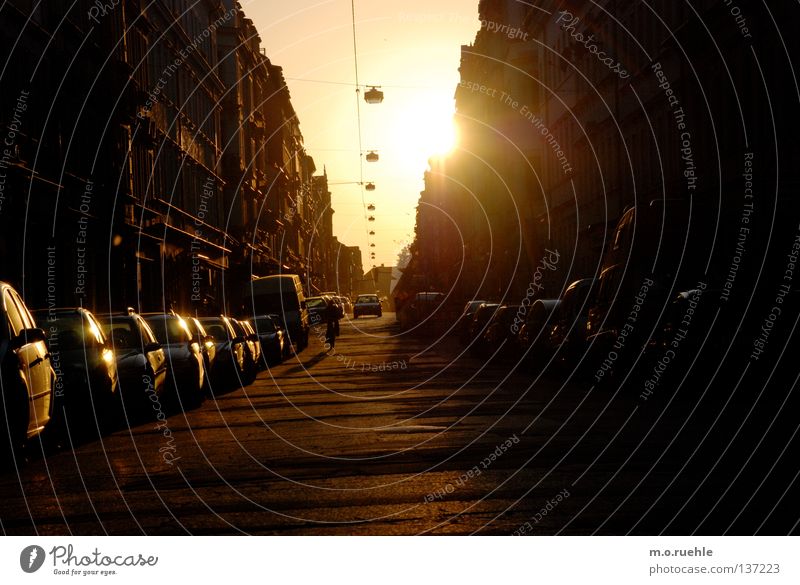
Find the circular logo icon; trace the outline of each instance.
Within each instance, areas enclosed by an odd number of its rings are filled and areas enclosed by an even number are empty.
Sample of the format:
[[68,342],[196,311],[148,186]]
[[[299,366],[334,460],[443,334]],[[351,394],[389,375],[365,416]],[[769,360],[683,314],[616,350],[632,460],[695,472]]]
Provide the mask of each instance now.
[[37,545],[30,545],[23,549],[20,555],[20,565],[22,570],[27,573],[33,573],[39,570],[44,563],[46,555],[44,549]]

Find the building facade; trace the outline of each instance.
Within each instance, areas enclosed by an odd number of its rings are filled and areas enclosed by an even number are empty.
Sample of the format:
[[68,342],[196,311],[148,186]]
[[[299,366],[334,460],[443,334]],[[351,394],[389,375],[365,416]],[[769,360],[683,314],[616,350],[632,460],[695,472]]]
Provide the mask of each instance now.
[[175,309],[200,313],[238,312],[242,292],[252,277],[284,272],[299,273],[311,288],[326,288],[332,272],[332,212],[326,175],[316,175],[316,164],[304,150],[301,130],[281,68],[271,63],[261,48],[258,33],[239,3],[230,0],[170,1],[124,0],[111,6],[82,0],[68,5],[15,0],[2,7],[2,49],[8,57],[0,94],[0,120],[7,133],[0,168],[2,184],[0,278],[13,282],[35,306],[80,304],[102,312],[133,307],[144,311]]
[[[760,250],[752,249],[753,262],[765,251],[771,218],[797,211],[790,195],[797,186],[797,166],[787,162],[798,152],[786,125],[763,123],[791,115],[797,95],[778,88],[798,39],[780,36],[775,24],[791,20],[789,6],[739,7],[724,0],[707,0],[693,4],[607,0],[583,4],[564,0],[541,0],[531,3],[508,0],[483,0],[478,4],[482,25],[472,45],[462,47],[460,82],[455,93],[456,119],[460,132],[459,149],[445,158],[432,160],[418,210],[415,255],[411,267],[418,287],[444,289],[454,284],[458,299],[483,298],[520,302],[544,258],[560,258],[556,270],[547,270],[541,294],[556,298],[575,279],[598,276],[615,226],[627,207],[665,199],[682,200],[717,212],[693,221],[692,230],[718,229],[729,220],[722,215],[742,213],[743,170],[757,156],[768,170],[761,187],[777,195],[762,212]],[[726,235],[712,251],[711,268],[729,265],[737,247]],[[780,55],[784,66],[766,66],[752,55]]]

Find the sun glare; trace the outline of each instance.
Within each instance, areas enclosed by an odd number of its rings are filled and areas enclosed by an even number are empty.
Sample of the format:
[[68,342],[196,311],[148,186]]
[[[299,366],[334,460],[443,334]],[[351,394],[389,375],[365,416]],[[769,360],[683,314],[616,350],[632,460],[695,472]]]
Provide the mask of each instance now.
[[411,104],[403,110],[402,114],[395,117],[391,135],[391,149],[397,152],[399,156],[417,165],[422,164],[423,170],[426,162],[430,156],[445,154],[452,150],[456,143],[456,131],[452,120],[453,114],[451,104],[434,102],[429,104]]

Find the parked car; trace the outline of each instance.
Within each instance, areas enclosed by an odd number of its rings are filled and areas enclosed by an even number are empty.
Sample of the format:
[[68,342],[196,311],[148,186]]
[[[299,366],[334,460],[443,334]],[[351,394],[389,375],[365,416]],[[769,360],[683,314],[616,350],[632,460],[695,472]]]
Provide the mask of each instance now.
[[353,310],[353,305],[350,299],[346,296],[338,295],[336,298],[338,299],[342,307],[345,314],[352,314]]
[[40,434],[49,422],[52,412],[53,397],[56,387],[56,376],[46,342],[46,333],[36,323],[22,299],[11,285],[0,281],[0,294],[2,298],[2,322],[0,326],[0,380],[2,384],[2,399],[0,405],[0,459],[10,459],[27,440]]
[[220,315],[220,317],[203,317],[198,319],[207,332],[214,339],[216,354],[216,358],[211,372],[212,384],[212,391],[231,386],[246,384],[246,343],[242,336],[237,334],[228,318]]
[[426,325],[434,325],[434,323],[429,322],[429,318],[437,312],[445,298],[444,293],[436,292],[417,292],[413,298],[403,304],[397,313],[397,319],[402,329],[410,328],[427,321]]
[[325,319],[325,314],[328,304],[326,298],[322,296],[315,296],[306,298],[306,304],[309,316],[309,321],[312,326],[314,325],[321,324]]
[[205,372],[204,361],[200,342],[196,339],[185,320],[180,316],[173,314],[160,314],[153,313],[142,315],[151,328],[165,353],[169,367],[168,386],[171,395],[177,398],[182,409],[200,404],[204,398]]
[[362,294],[357,297],[353,312],[354,319],[364,315],[373,315],[378,317],[382,317],[382,306],[377,295],[373,294]]
[[275,323],[276,328],[282,331],[283,335],[284,349],[284,353],[283,355],[284,359],[291,357],[294,352],[294,346],[291,344],[289,334],[284,321],[282,315],[278,314],[269,314],[268,316],[272,318]]
[[42,309],[31,312],[37,320],[48,332],[48,347],[56,376],[52,425],[62,432],[66,431],[65,425],[70,422],[69,435],[74,438],[88,432],[104,430],[112,426],[116,419],[116,406],[118,402],[118,376],[115,355],[104,335],[98,322],[92,313],[84,308],[65,308]]
[[454,327],[454,331],[462,342],[463,344],[468,342],[469,329],[475,313],[480,305],[487,301],[479,300],[474,300],[467,302],[461,314]]
[[561,301],[554,313],[547,340],[550,352],[554,355],[560,365],[568,365],[577,363],[581,358],[586,346],[586,324],[589,308],[589,297],[596,279],[586,278],[574,282],[569,285],[562,296]]
[[260,340],[262,352],[262,360],[264,364],[268,366],[281,363],[284,356],[284,331],[275,317],[267,315],[263,315],[253,318],[253,327]]
[[248,350],[250,355],[250,359],[247,370],[250,374],[248,377],[251,383],[255,378],[262,362],[262,349],[259,336],[255,332],[248,320],[231,320],[236,324],[240,325],[246,341]]
[[[708,280],[707,259],[695,250],[710,250],[712,241],[725,235],[720,241],[726,241],[735,222],[721,221],[718,235],[704,223],[707,214],[684,200],[665,199],[652,201],[628,208],[618,222],[606,251],[597,285],[592,290],[586,322],[586,350],[584,361],[587,372],[594,372],[613,350],[617,356],[611,372],[602,376],[604,380],[625,373],[646,345],[649,332],[658,330],[663,316],[662,309],[672,298],[672,291],[689,290],[701,280]],[[625,340],[621,347],[613,349],[622,336]],[[635,328],[628,318],[635,312]]]
[[520,351],[522,355],[522,360],[528,367],[536,367],[547,362],[551,355],[551,347],[549,341],[549,327],[554,313],[562,303],[560,299],[535,299],[526,311],[525,320],[521,326],[518,334]]
[[117,361],[117,368],[119,379],[119,394],[126,413],[140,411],[148,404],[158,407],[163,396],[167,381],[168,366],[166,354],[148,325],[132,308],[126,313],[114,313],[100,316],[99,321],[104,334],[109,339]]
[[476,311],[469,329],[469,334],[467,340],[472,354],[477,355],[481,354],[483,342],[481,341],[490,321],[494,314],[500,307],[500,303],[482,303]]
[[244,290],[245,307],[253,311],[253,315],[268,314],[279,314],[289,334],[289,343],[297,345],[297,351],[301,351],[308,346],[309,318],[301,280],[297,274],[284,274],[264,277],[253,280]]
[[199,344],[203,356],[204,370],[204,381],[203,390],[206,395],[210,389],[210,376],[213,369],[216,356],[216,345],[212,336],[208,334],[199,319],[195,317],[190,317],[184,319],[192,334],[192,339]]
[[332,303],[336,310],[338,319],[344,318],[346,312],[344,306],[341,301],[340,297],[336,295],[328,296],[329,301]]
[[502,353],[497,353],[498,357],[516,357],[519,352],[518,325],[514,322],[519,319],[521,305],[501,305],[493,315],[481,339],[475,342],[479,345],[475,349],[485,355],[493,355],[502,346]]

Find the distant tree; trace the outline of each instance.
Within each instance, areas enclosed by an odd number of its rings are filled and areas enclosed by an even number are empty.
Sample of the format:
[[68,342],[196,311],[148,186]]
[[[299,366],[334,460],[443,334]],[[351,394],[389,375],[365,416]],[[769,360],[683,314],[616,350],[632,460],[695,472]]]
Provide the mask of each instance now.
[[401,270],[406,268],[411,260],[412,255],[410,250],[411,244],[407,244],[399,251],[396,266]]

